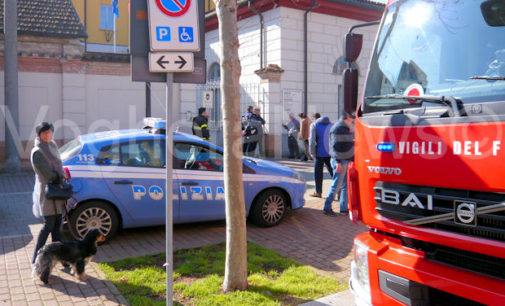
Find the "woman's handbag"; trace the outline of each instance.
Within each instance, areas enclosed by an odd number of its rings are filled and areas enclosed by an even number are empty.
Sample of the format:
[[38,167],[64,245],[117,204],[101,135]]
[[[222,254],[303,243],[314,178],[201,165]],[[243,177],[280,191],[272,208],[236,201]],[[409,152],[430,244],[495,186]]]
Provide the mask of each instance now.
[[47,183],[45,190],[45,195],[47,199],[52,200],[67,200],[72,197],[74,193],[73,190],[73,186],[66,178],[59,183],[53,183],[51,182]]

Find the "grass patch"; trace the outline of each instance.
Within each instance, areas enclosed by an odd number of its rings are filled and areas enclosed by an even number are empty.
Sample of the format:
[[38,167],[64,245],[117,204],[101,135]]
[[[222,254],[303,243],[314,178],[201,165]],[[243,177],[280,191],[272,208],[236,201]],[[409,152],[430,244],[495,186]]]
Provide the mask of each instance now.
[[[223,294],[222,288],[225,260],[225,244],[207,246],[199,248],[175,251],[174,256],[174,283],[173,290],[174,302],[185,305],[295,305],[346,289],[334,279],[327,277],[320,276],[307,266],[303,266],[272,251],[248,242],[248,278],[249,288],[245,291],[239,291]],[[166,276],[164,266],[165,254],[151,255],[108,263],[98,264],[109,280],[113,282],[131,305],[165,305]]]

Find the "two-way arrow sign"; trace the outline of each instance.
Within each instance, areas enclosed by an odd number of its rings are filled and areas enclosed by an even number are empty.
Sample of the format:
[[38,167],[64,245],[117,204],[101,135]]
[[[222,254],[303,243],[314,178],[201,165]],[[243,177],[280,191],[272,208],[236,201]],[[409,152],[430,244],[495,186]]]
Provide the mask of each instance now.
[[192,72],[194,69],[194,54],[190,52],[186,53],[176,52],[158,52],[154,53],[149,53],[149,71],[152,72]]

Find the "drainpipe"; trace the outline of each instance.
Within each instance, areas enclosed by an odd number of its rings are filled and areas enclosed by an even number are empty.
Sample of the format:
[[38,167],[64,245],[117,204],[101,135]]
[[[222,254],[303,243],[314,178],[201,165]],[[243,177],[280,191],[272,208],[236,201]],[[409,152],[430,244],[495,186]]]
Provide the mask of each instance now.
[[318,5],[317,0],[313,0],[313,5],[308,9],[304,12],[304,113],[307,114],[308,104],[308,36],[308,23],[307,25],[308,14]]
[[263,69],[264,67],[263,55],[264,53],[263,46],[263,42],[264,22],[264,18],[263,14],[256,9],[252,6],[252,0],[248,0],[248,6],[250,10],[260,17],[260,69]]
[[[88,30],[87,27],[87,0],[85,0],[84,3],[84,26],[86,30],[86,34]],[[84,43],[85,48],[85,52],[87,52],[87,37],[85,37],[85,45]]]

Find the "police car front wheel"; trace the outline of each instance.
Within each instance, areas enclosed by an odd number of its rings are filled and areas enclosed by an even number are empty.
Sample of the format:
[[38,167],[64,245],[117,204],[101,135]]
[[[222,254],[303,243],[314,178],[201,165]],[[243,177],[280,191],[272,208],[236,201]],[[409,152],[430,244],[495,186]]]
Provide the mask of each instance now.
[[92,229],[98,229],[102,234],[106,236],[106,241],[110,240],[117,232],[119,228],[119,219],[115,210],[108,203],[97,201],[91,201],[78,206],[72,213],[70,217],[70,223],[75,233],[80,237],[84,237],[87,232]]
[[273,226],[277,224],[281,221],[285,214],[287,209],[287,200],[285,194],[280,190],[274,189],[270,189],[265,191],[258,196],[250,212],[250,218],[256,225],[264,227],[268,227]]

